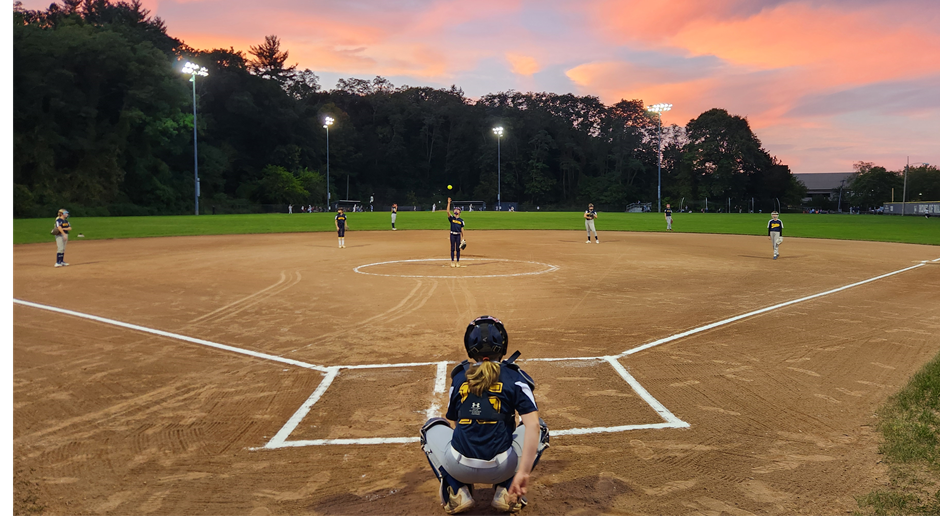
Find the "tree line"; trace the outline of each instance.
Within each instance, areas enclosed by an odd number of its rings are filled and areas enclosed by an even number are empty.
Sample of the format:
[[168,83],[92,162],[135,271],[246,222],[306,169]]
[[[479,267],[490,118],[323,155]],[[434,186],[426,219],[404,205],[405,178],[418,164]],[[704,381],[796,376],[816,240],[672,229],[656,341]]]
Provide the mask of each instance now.
[[[893,172],[871,162],[858,161],[853,166],[854,172],[846,183],[846,204],[864,210],[878,209],[887,202],[918,201],[940,201],[940,170],[937,166],[926,163],[919,163]],[[833,209],[833,201],[829,200],[822,208]],[[907,176],[906,193],[905,192],[905,175]]]
[[[706,111],[684,126],[665,126],[637,99],[605,105],[595,96],[507,91],[470,99],[456,86],[440,89],[392,84],[383,77],[340,79],[333,90],[323,89],[315,72],[289,65],[289,55],[275,35],[244,52],[231,49],[198,50],[169,35],[165,23],[142,7],[140,1],[64,0],[44,10],[27,10],[15,3],[13,39],[14,217],[48,216],[50,209],[68,205],[75,214],[110,215],[191,213],[195,186],[193,155],[193,83],[180,70],[187,60],[207,68],[209,76],[195,78],[201,209],[249,210],[258,204],[326,204],[328,150],[331,199],[368,199],[374,195],[377,204],[429,205],[447,196],[495,204],[499,194],[504,202],[560,208],[581,207],[588,202],[620,209],[635,201],[655,202],[661,169],[663,202],[698,206],[707,198],[716,205],[752,206],[766,210],[776,202],[798,205],[806,190],[783,164],[765,150],[745,119],[718,108]],[[503,127],[503,136],[497,140],[493,127]],[[325,116],[334,119],[327,135]]]

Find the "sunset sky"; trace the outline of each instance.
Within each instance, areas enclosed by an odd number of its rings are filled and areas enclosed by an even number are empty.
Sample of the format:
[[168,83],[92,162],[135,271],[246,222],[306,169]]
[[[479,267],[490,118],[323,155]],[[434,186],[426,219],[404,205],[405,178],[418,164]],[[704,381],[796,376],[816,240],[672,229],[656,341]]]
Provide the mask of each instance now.
[[[243,51],[262,42],[265,35],[278,35],[290,56],[288,62],[315,71],[324,89],[333,89],[338,78],[386,76],[395,86],[461,87],[469,98],[501,91],[543,91],[597,96],[608,105],[623,99],[641,99],[645,104],[673,103],[673,110],[664,114],[663,123],[683,125],[706,110],[717,107],[747,118],[766,149],[798,173],[851,171],[854,161],[870,161],[897,171],[909,160],[940,165],[940,0],[550,0],[530,1],[508,0],[143,0],[144,5],[167,23],[169,34],[199,49],[234,47]],[[26,8],[45,8],[50,1],[24,1]]]

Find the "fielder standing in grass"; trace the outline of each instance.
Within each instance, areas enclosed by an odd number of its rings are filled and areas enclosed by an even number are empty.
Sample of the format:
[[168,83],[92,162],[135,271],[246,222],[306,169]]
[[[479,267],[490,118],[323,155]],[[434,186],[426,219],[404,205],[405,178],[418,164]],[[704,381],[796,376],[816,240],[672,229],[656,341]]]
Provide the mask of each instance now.
[[672,214],[671,205],[667,203],[666,208],[664,213],[668,231],[672,231]]
[[397,230],[396,226],[397,212],[398,208],[397,203],[392,205],[391,210],[391,221],[392,231]]
[[771,213],[772,218],[768,223],[768,235],[773,247],[773,259],[776,260],[779,255],[779,245],[782,243],[783,239],[782,235],[783,225],[782,221],[778,219],[778,212],[775,211]]
[[597,217],[597,213],[594,209],[594,205],[591,203],[588,207],[584,214],[585,224],[587,232],[587,239],[586,243],[591,243],[591,233],[593,232],[595,240],[595,243],[599,244],[599,238],[596,231],[594,222]]
[[60,267],[70,265],[64,261],[64,256],[68,239],[68,234],[71,229],[70,223],[68,222],[69,212],[64,209],[60,209],[55,220],[54,227],[52,231],[57,245],[57,258],[55,267]]
[[335,218],[335,223],[338,235],[338,242],[339,248],[345,248],[345,244],[344,240],[345,232],[347,228],[347,223],[346,216],[344,212],[343,208],[338,208],[338,212]]

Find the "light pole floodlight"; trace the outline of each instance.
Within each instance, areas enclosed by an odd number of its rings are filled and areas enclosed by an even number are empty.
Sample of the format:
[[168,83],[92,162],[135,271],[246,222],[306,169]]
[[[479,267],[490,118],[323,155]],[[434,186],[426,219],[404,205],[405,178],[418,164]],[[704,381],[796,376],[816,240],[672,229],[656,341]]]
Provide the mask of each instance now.
[[186,62],[181,72],[185,74],[194,75],[207,76],[208,72],[206,68],[192,63],[190,62]]
[[186,62],[183,67],[182,72],[184,74],[191,75],[190,82],[193,82],[193,114],[194,118],[193,122],[194,144],[194,179],[195,201],[195,215],[199,215],[199,198],[200,194],[198,168],[198,154],[197,131],[196,89],[196,76],[208,76],[208,72],[206,68],[197,65],[190,62]]
[[658,151],[658,185],[657,189],[658,207],[658,212],[661,212],[661,173],[662,151],[662,113],[671,110],[673,104],[663,103],[659,103],[646,107],[647,111],[653,112],[657,113],[659,128],[658,134],[659,138]]
[[331,210],[331,206],[330,199],[331,199],[329,186],[330,178],[329,146],[329,127],[333,124],[334,120],[332,117],[326,116],[324,119],[324,124],[323,126],[326,130],[326,164],[327,166],[326,189],[327,210]]
[[493,128],[494,135],[497,135],[498,147],[498,157],[497,161],[498,167],[498,186],[497,207],[497,211],[501,211],[501,172],[500,141],[504,131],[503,127],[498,126]]

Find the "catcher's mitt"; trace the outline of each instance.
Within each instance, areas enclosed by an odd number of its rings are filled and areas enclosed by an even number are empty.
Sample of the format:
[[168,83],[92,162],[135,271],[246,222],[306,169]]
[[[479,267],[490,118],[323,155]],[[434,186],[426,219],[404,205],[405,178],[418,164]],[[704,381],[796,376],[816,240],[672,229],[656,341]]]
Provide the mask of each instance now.
[[462,250],[466,249],[467,245],[467,244],[466,240],[462,240],[459,247]]

